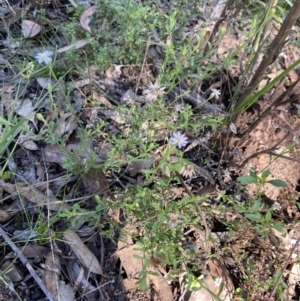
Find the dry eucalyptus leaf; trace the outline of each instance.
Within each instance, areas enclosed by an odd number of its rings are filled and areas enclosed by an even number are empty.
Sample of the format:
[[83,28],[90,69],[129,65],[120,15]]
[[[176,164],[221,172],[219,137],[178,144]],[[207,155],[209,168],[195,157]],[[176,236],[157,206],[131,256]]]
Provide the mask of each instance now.
[[90,271],[96,274],[103,276],[103,272],[99,262],[95,255],[91,252],[87,246],[82,242],[80,238],[74,231],[69,230],[64,233],[64,238],[70,246],[73,251],[82,265],[86,267]]
[[158,272],[157,271],[157,275],[149,274],[148,276],[151,282],[153,283],[155,291],[159,294],[159,299],[162,301],[174,301],[174,297],[171,289],[166,279]]
[[58,255],[49,251],[46,255],[46,260],[44,266],[44,277],[46,286],[51,293],[56,297],[58,296],[59,279],[60,273],[61,268],[60,259]]
[[15,263],[8,260],[9,261],[5,261],[1,266],[1,270],[6,272],[4,273],[10,278],[12,282],[19,282],[23,280],[24,279],[24,275],[22,271],[18,269],[18,268],[15,264]]
[[11,194],[15,193],[20,195],[26,198],[31,202],[35,203],[39,206],[47,206],[49,210],[52,210],[57,211],[70,209],[69,205],[65,204],[54,197],[48,197],[43,193],[36,189],[32,187],[27,186],[23,186],[16,184],[14,185],[6,182],[0,179],[0,187],[1,187],[6,191]]
[[35,116],[33,111],[34,109],[31,101],[29,98],[25,98],[23,101],[19,100],[16,101],[16,107],[15,109],[17,114],[35,123]]
[[[127,275],[127,278],[130,280],[139,278],[139,274],[142,270],[143,268],[143,264],[142,259],[143,255],[142,251],[138,250],[137,251],[138,247],[137,245],[130,245],[116,252],[119,257],[123,267]],[[139,257],[141,258],[136,258]]]
[[30,38],[36,36],[41,30],[41,26],[38,24],[32,21],[28,20],[22,20],[22,33],[25,39],[26,38]]
[[130,163],[128,166],[129,173],[131,177],[134,177],[144,169],[149,169],[155,161],[155,156],[151,156],[150,158],[144,159],[137,161],[130,162]]
[[82,13],[80,17],[80,23],[83,29],[84,29],[90,33],[91,33],[91,30],[89,26],[90,19],[89,18],[93,15],[97,8],[97,6],[91,6]]
[[40,86],[44,89],[49,90],[49,84],[52,88],[55,84],[54,80],[51,79],[51,77],[46,77],[44,78],[40,77],[36,79],[38,80],[37,81]]
[[[24,245],[26,246],[22,247],[22,252],[25,257],[29,258],[33,258],[37,259],[38,258],[43,259],[45,254],[49,252],[49,248],[43,246],[33,245]],[[10,258],[15,258],[15,253],[13,252],[11,252],[5,256],[5,259]]]
[[24,147],[29,150],[37,150],[39,149],[36,143],[32,141],[26,141],[22,143],[19,143]]
[[82,39],[72,44],[61,48],[57,50],[58,53],[62,53],[67,51],[71,49],[79,49],[83,47],[88,44],[88,40],[86,39]]

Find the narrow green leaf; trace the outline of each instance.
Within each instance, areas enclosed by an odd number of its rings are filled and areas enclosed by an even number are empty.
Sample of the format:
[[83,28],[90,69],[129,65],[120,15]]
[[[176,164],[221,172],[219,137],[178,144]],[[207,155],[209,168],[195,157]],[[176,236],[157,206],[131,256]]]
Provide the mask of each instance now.
[[244,184],[257,183],[257,179],[251,176],[240,176],[239,178],[238,176],[238,181],[239,181]]
[[271,220],[272,216],[271,212],[269,211],[268,211],[265,216],[265,218],[264,218],[266,222],[269,222]]
[[269,183],[276,187],[286,187],[288,186],[287,183],[279,179],[273,179],[275,180],[271,180],[267,182]]
[[284,232],[284,230],[282,224],[278,223],[273,223],[273,227],[278,231],[282,233]]
[[266,170],[264,171],[263,171],[261,176],[262,180],[265,180],[270,174],[270,170]]
[[261,206],[261,202],[262,201],[259,200],[255,201],[255,202],[252,207],[252,211],[255,212],[259,210]]
[[258,176],[255,172],[251,171],[250,172],[250,176],[256,179],[257,179],[257,183],[258,181]]
[[252,221],[261,222],[262,218],[261,214],[257,213],[255,214],[248,214],[244,215],[247,216],[245,217]]

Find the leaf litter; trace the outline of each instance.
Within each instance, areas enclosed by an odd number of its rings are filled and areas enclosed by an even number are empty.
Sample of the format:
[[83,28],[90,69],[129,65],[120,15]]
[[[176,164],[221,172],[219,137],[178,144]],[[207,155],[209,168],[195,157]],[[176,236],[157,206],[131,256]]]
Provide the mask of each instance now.
[[[213,124],[197,133],[179,132],[183,135],[190,135],[187,143],[181,145],[184,161],[180,169],[176,168],[183,158],[169,151],[168,138],[172,136],[166,125],[182,117],[181,113],[189,106],[204,119],[213,114],[221,116],[226,114],[222,103],[224,83],[236,80],[242,71],[242,64],[225,74],[221,71],[211,75],[211,80],[201,81],[195,89],[187,80],[170,91],[159,83],[155,73],[161,68],[159,60],[159,45],[148,54],[156,63],[156,67],[120,64],[102,71],[91,65],[86,72],[67,82],[61,80],[59,91],[50,92],[55,85],[53,77],[41,75],[34,80],[22,81],[19,77],[30,78],[29,73],[16,76],[12,67],[3,87],[1,118],[6,121],[0,124],[2,131],[13,124],[5,119],[11,113],[25,118],[23,126],[30,130],[22,132],[6,151],[1,168],[10,175],[0,180],[1,196],[0,219],[2,227],[11,233],[13,240],[28,238],[30,245],[21,241],[16,241],[30,265],[36,265],[44,278],[33,284],[38,291],[40,287],[50,300],[75,300],[75,295],[90,300],[112,300],[117,293],[116,286],[123,289],[121,300],[234,300],[234,288],[242,287],[244,292],[249,292],[248,299],[253,301],[257,296],[251,296],[251,281],[265,282],[274,275],[271,269],[280,270],[299,234],[290,229],[279,232],[274,228],[269,232],[267,240],[241,213],[231,212],[230,207],[218,206],[225,197],[222,190],[242,201],[244,195],[235,192],[236,186],[234,179],[239,170],[220,164],[221,158],[219,151],[211,149],[213,137],[208,137]],[[196,263],[195,276],[203,275],[202,285],[194,279],[192,287],[186,271],[192,266],[181,265],[174,267],[164,264],[164,259],[142,251],[136,240],[142,239],[146,231],[133,216],[126,216],[121,207],[115,214],[104,208],[96,213],[101,226],[93,231],[88,215],[100,204],[96,202],[103,197],[117,207],[121,193],[119,189],[125,189],[130,182],[133,186],[146,181],[149,170],[156,168],[157,176],[170,178],[173,170],[183,182],[161,190],[169,199],[162,202],[165,208],[193,194],[201,197],[191,216],[191,220],[201,217],[197,222],[204,225],[205,231],[201,231],[190,224],[183,226],[181,217],[168,213],[162,225],[182,232],[177,251],[192,259]],[[96,165],[110,160],[114,146],[104,138],[118,132],[127,132],[134,124],[134,109],[138,107],[146,110],[149,103],[155,103],[160,97],[177,109],[162,122],[146,117],[140,127],[141,140],[149,139],[158,145],[148,156],[131,160],[135,150],[126,149],[116,164],[116,168],[104,170]],[[45,27],[28,19],[21,20],[22,12],[36,14],[36,7],[32,4],[21,8],[20,2],[5,11],[4,24],[11,25],[19,22],[23,39],[36,45],[35,52],[41,54],[45,51],[34,37],[44,34]],[[14,254],[3,252],[4,261],[1,266],[1,270],[12,269],[7,275],[16,287],[19,281],[26,281],[25,289],[17,288],[18,292],[29,297],[26,288],[32,285],[13,260]],[[299,216],[294,199],[288,197],[296,191],[292,189],[287,192],[282,190],[278,199],[277,218],[292,219]],[[241,41],[231,34],[223,37],[212,61],[217,63],[220,58],[239,46]],[[295,262],[282,274],[291,283],[285,293],[294,296],[299,282],[299,265]],[[90,43],[87,39],[77,39],[56,46],[60,54],[88,48]],[[124,244],[118,235],[109,239],[102,232],[109,229],[117,233],[131,217],[135,228]],[[92,6],[82,12],[79,18],[80,26],[90,34],[94,33],[92,18],[98,7]],[[246,261],[253,257],[256,262],[253,278],[243,282],[241,279],[247,272],[238,258],[246,253]],[[82,123],[98,132],[88,141],[81,141],[80,133]],[[207,6],[216,19],[220,17],[224,8],[224,1],[217,1],[217,6]],[[139,285],[146,261],[150,262],[145,282],[146,292],[142,292]],[[50,218],[56,211],[58,216],[51,226],[37,217],[39,213]],[[229,123],[230,131],[236,135],[242,132],[243,124]],[[226,226],[227,222],[236,222],[237,231],[228,234]],[[15,53],[18,48],[8,35],[5,42]],[[74,175],[68,178],[63,177],[70,163],[74,168]],[[214,20],[203,29],[210,35],[215,25]],[[275,68],[269,71],[268,78],[273,79],[279,71]],[[177,267],[180,271],[180,281],[171,274]],[[292,82],[297,81],[297,73],[291,71],[289,75]],[[46,248],[41,245],[45,237],[50,238]],[[206,239],[213,236],[214,240],[208,247]],[[166,43],[171,46],[173,37],[168,36]],[[97,129],[99,120],[104,121],[103,128]],[[264,271],[264,265],[267,261],[270,271]],[[208,250],[214,253],[211,258],[206,257]],[[11,66],[5,55],[2,61]],[[285,68],[289,67],[288,59],[284,59]],[[45,3],[46,10],[51,14],[51,8]],[[55,106],[50,100],[50,96],[56,99]],[[266,141],[260,137],[259,147]],[[38,97],[43,98],[41,103],[35,102]],[[279,256],[274,245],[282,252]],[[198,93],[203,90],[206,98]],[[121,103],[127,110],[120,110]],[[11,80],[17,84],[11,87]],[[13,243],[6,239],[13,249]],[[261,292],[264,298],[268,292]],[[59,7],[56,12],[64,12]],[[165,157],[169,165],[164,165]]]

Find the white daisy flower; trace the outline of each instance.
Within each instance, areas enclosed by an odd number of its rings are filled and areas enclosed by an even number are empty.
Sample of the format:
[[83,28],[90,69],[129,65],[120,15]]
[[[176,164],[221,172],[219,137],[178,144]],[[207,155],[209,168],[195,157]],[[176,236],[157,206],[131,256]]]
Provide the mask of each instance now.
[[185,134],[182,134],[179,130],[178,132],[174,132],[171,138],[171,144],[176,145],[174,146],[178,146],[179,149],[186,146],[188,143],[188,139]]
[[160,96],[164,95],[165,93],[164,89],[166,88],[161,86],[160,86],[158,82],[156,81],[153,85],[151,82],[147,89],[143,91],[143,95],[145,95],[146,100],[150,102],[155,100]]
[[44,63],[46,64],[50,63],[52,60],[51,56],[52,56],[53,53],[51,51],[47,50],[46,51],[39,53],[34,57],[38,60],[39,65],[40,64]]
[[213,88],[211,91],[211,95],[210,93],[211,98],[216,97],[214,98],[219,98],[220,94],[221,96],[221,91],[217,89]]

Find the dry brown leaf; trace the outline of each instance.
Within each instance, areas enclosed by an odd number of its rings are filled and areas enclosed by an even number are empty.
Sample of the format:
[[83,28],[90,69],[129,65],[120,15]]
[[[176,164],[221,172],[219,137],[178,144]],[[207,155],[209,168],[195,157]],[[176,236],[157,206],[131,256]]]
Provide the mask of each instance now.
[[15,263],[9,260],[3,263],[0,268],[1,268],[2,271],[5,271],[6,276],[8,276],[11,280],[13,282],[19,282],[23,280],[24,279],[24,275],[22,271],[18,269],[18,268]]
[[44,149],[44,159],[46,162],[63,164],[69,157],[67,154],[63,153],[63,152],[60,145],[55,144],[53,145],[46,145],[46,147]]
[[26,148],[26,149],[31,150],[37,150],[39,149],[37,145],[34,141],[30,140],[26,140],[22,142],[19,141],[19,144]]
[[77,117],[72,113],[62,113],[57,123],[56,122],[56,126],[54,129],[54,133],[62,135],[67,134],[67,139],[77,127],[78,126],[77,121]]
[[[144,255],[142,251],[137,249],[139,247],[136,245],[129,245],[116,252],[119,257],[123,267],[126,273],[128,278],[127,282],[123,283],[124,286],[130,287],[134,287],[135,285],[134,279],[138,279],[139,275],[143,268],[143,263],[142,259]],[[158,275],[149,274],[147,275],[148,281],[153,283],[155,289],[159,295],[161,301],[174,301],[173,295],[171,290],[168,284],[166,279],[154,268],[152,268],[152,272],[154,272]]]
[[143,257],[143,253],[139,250],[137,250],[137,245],[130,245],[116,252],[119,257],[123,267],[126,273],[129,280],[136,279],[140,278],[139,277],[139,273],[142,271],[143,265],[142,261],[143,260],[139,259]]
[[136,281],[127,279],[123,279],[121,284],[124,288],[124,289],[128,291],[128,290],[132,290],[133,289],[138,290],[140,289],[139,286]]
[[[45,254],[48,252],[49,252],[49,248],[41,246],[35,245],[25,245],[22,249],[22,251],[23,255],[27,258],[32,258],[39,259],[37,258],[43,259]],[[15,258],[16,256],[14,252],[11,252],[5,256],[5,259],[10,258]]]
[[149,274],[148,276],[151,282],[153,283],[154,287],[154,288],[159,295],[159,299],[162,301],[174,301],[174,297],[171,289],[166,279],[158,272],[157,273],[158,275],[156,276],[152,274]]
[[35,115],[33,111],[34,109],[32,103],[32,102],[29,98],[25,98],[23,101],[17,100],[16,103],[15,110],[17,114],[31,121],[35,124]]
[[11,194],[15,194],[13,193],[19,194],[26,198],[31,202],[35,203],[39,206],[47,206],[49,210],[59,211],[64,210],[69,210],[70,206],[66,204],[65,204],[54,197],[48,197],[43,193],[33,187],[23,186],[16,184],[14,185],[6,182],[0,179],[0,186],[6,191]]
[[102,168],[91,168],[88,172],[87,174],[83,175],[82,180],[84,185],[87,190],[88,193],[92,195],[93,194],[97,192],[109,197],[114,200],[114,196],[112,194],[110,190],[108,181],[105,175],[101,169]]
[[22,20],[22,33],[25,39],[26,38],[30,38],[36,36],[41,30],[41,26],[38,24],[32,21],[28,20]]
[[96,102],[100,105],[104,105],[106,107],[110,108],[114,107],[112,105],[106,98],[93,88],[92,89],[92,96],[93,100],[98,101]]
[[209,184],[215,185],[215,182],[211,174],[205,169],[197,165],[194,165],[194,171],[195,171],[197,175],[199,175],[205,179],[211,183]]
[[75,294],[73,289],[71,285],[70,284],[66,284],[64,281],[60,281],[59,284],[59,292],[58,300],[65,301],[74,301],[75,299]]
[[46,286],[51,293],[56,297],[58,297],[59,280],[60,272],[61,268],[60,259],[58,255],[50,251],[46,254],[46,258],[44,268],[44,274],[45,282]]
[[82,13],[80,17],[80,23],[83,29],[84,29],[90,33],[91,33],[91,30],[89,26],[90,19],[89,18],[93,15],[97,8],[97,6],[91,6]]
[[[188,301],[213,301],[215,300],[212,295],[211,292],[219,297],[220,300],[225,301],[231,301],[234,291],[234,287],[228,271],[224,264],[221,260],[216,258],[208,259],[208,263],[210,270],[210,275],[206,276],[203,280],[203,285],[200,290],[192,292],[192,293]],[[223,288],[221,292],[220,291],[221,287],[222,289],[221,283],[224,283]]]
[[49,90],[49,84],[52,88],[55,84],[55,81],[50,78],[52,77],[41,77],[37,78],[38,85],[39,84],[43,89],[48,90]]
[[134,177],[144,169],[146,169],[150,168],[155,161],[155,156],[151,156],[150,158],[146,159],[144,159],[137,161],[130,162],[130,164],[128,166],[129,173],[131,177]]
[[67,51],[71,49],[78,49],[83,47],[88,44],[88,40],[86,39],[82,39],[72,44],[61,48],[57,50],[58,53],[62,53]]
[[84,266],[92,272],[99,275],[106,277],[103,273],[102,269],[98,260],[95,256],[89,249],[81,240],[80,237],[73,231],[69,230],[64,233],[64,238],[70,246],[73,251],[83,266]]

